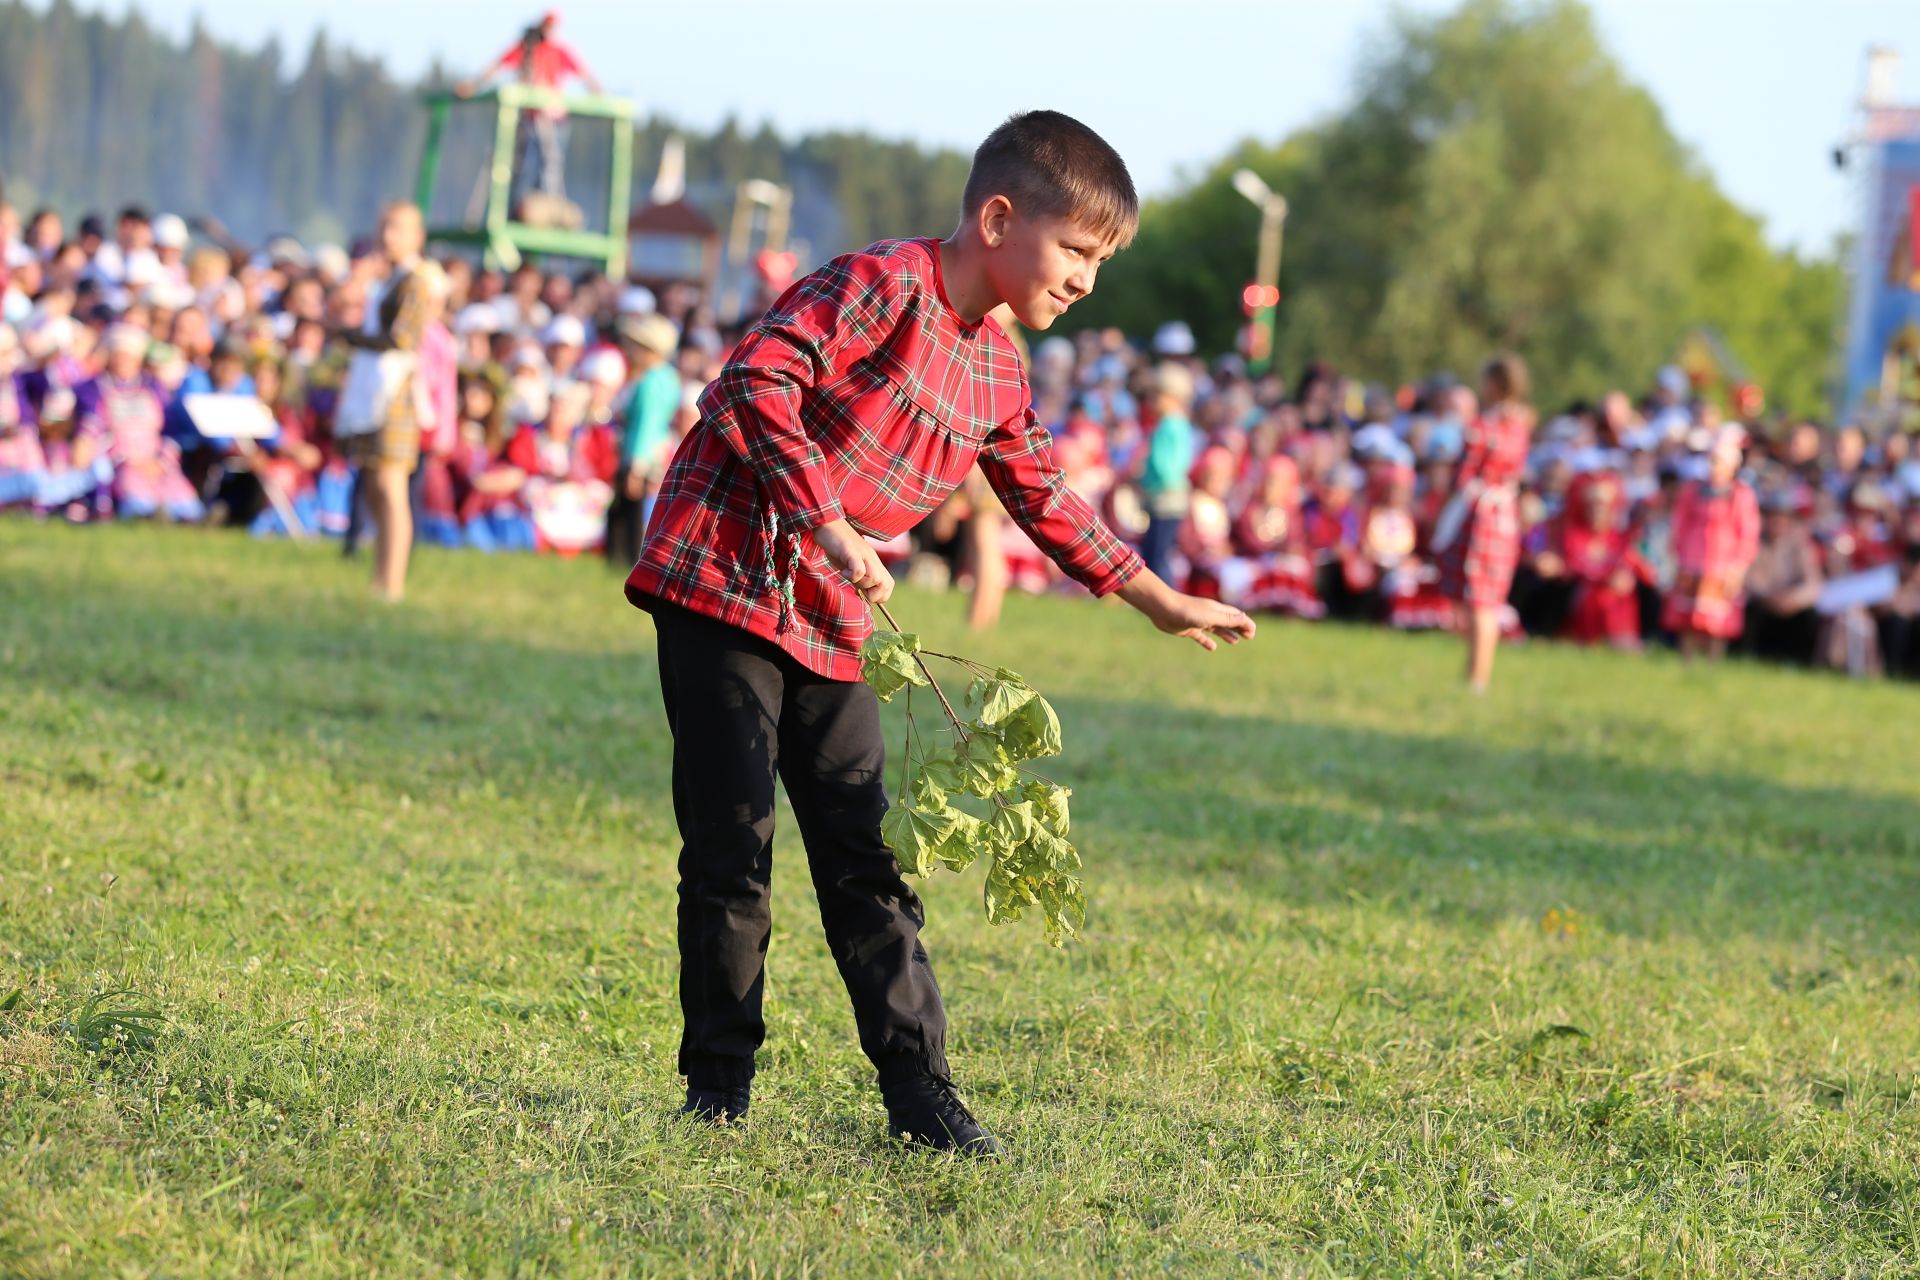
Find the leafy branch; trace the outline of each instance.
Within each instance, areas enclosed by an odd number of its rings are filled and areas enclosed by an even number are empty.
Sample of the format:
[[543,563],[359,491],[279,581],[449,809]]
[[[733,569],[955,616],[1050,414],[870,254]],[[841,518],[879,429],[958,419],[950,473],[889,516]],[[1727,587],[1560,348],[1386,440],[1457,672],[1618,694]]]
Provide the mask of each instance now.
[[[905,871],[924,876],[943,866],[958,872],[983,859],[988,868],[982,893],[987,918],[995,924],[1019,919],[1030,906],[1040,908],[1049,942],[1060,947],[1084,925],[1085,902],[1079,854],[1068,840],[1070,790],[1036,775],[1023,782],[1025,762],[1061,753],[1060,725],[1053,708],[1015,672],[920,648],[918,636],[900,631],[889,610],[877,605],[891,630],[876,630],[862,648],[863,676],[883,702],[906,690],[907,736],[899,791],[882,824],[882,835]],[[912,690],[930,687],[940,702],[955,737],[952,743],[929,748],[912,712]],[[976,714],[964,720],[927,665],[929,656],[952,662],[973,675],[964,702]],[[964,795],[991,804],[983,816],[954,802]]]

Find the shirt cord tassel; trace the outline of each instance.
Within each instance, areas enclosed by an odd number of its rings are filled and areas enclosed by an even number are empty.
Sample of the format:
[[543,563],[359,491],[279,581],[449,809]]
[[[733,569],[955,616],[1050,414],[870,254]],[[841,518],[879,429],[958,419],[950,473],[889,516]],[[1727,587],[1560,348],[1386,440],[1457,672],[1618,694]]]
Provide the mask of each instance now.
[[[763,588],[777,598],[779,610],[775,635],[785,635],[792,630],[795,601],[795,579],[799,554],[799,533],[789,531],[783,540],[780,534],[780,521],[776,507],[770,502],[765,507],[762,534]],[[787,555],[785,573],[780,572],[777,555],[783,541]]]

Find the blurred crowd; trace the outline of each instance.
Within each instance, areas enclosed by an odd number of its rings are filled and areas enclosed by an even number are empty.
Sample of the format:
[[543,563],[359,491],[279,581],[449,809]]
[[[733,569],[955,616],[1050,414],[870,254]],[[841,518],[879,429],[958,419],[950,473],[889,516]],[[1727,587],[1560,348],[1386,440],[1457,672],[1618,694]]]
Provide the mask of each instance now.
[[[1920,674],[1920,464],[1911,435],[1789,418],[1735,423],[1677,367],[1664,368],[1651,386],[1527,412],[1531,426],[1514,478],[1519,555],[1503,619],[1503,633],[1636,650],[1695,638],[1781,662],[1837,668],[1858,676]],[[1030,353],[1035,402],[1070,479],[1170,582],[1254,609],[1428,630],[1457,624],[1443,570],[1463,477],[1480,474],[1486,388],[1440,372],[1413,386],[1383,387],[1315,362],[1293,378],[1252,375],[1238,354],[1200,361],[1187,325],[1171,321],[1143,345],[1115,331],[1042,338]],[[1018,582],[1033,589],[1054,589],[1058,577],[1013,531],[1006,539]]]
[[[76,223],[0,204],[0,508],[74,522],[146,517],[236,526],[260,536],[360,537],[359,458],[333,432],[351,346],[387,271],[378,243],[306,246],[284,238],[243,246],[217,225],[133,209]],[[1920,673],[1920,463],[1907,436],[1781,417],[1734,424],[1673,367],[1651,384],[1563,406],[1530,407],[1530,442],[1513,480],[1520,551],[1502,631],[1634,650],[1698,634],[1766,658],[1868,675]],[[1405,387],[1380,386],[1319,363],[1286,378],[1252,374],[1238,355],[1203,360],[1183,323],[1137,340],[1113,330],[1041,338],[1028,353],[1034,403],[1067,480],[1172,584],[1259,611],[1427,630],[1456,624],[1441,572],[1464,486],[1478,485],[1483,388],[1443,373]],[[655,295],[590,272],[481,270],[452,258],[424,270],[418,360],[419,454],[409,479],[414,532],[421,541],[486,551],[601,552],[622,571],[633,561],[653,492],[735,335],[715,323],[692,288]],[[1006,517],[977,475],[937,513],[881,550],[910,579],[933,584],[1006,580],[1018,590],[1076,592]],[[223,435],[195,397],[241,397],[264,405],[265,430]]]
[[[283,237],[254,248],[236,243],[219,227],[128,207],[111,224],[92,216],[71,227],[47,210],[26,218],[0,204],[0,250],[7,268],[0,300],[0,506],[76,521],[150,517],[244,527],[262,536],[301,533],[345,538],[351,551],[363,522],[355,492],[360,459],[333,430],[353,351],[345,337],[361,330],[390,272],[378,241],[307,247]],[[642,507],[663,468],[672,441],[692,424],[692,397],[718,369],[724,341],[685,290],[663,297],[592,274],[478,271],[458,258],[422,270],[421,308],[408,321],[417,358],[419,448],[410,493],[418,539],[439,545],[577,553],[607,545],[609,512]],[[266,433],[232,437],[203,432],[194,396],[257,398],[272,417]],[[615,532],[637,542],[637,519]]]

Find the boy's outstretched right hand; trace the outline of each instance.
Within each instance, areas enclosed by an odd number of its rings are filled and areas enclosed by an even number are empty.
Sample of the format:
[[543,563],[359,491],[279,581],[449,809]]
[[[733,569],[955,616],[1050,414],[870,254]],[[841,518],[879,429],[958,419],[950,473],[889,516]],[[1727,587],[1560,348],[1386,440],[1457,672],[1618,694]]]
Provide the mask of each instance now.
[[1183,594],[1174,590],[1150,570],[1143,569],[1119,589],[1118,595],[1149,618],[1160,631],[1188,638],[1209,651],[1217,649],[1220,641],[1236,644],[1255,635],[1256,625],[1242,610],[1216,600]]
[[843,518],[816,527],[810,531],[810,536],[848,583],[870,603],[881,604],[889,600],[895,584],[892,576],[870,543]]

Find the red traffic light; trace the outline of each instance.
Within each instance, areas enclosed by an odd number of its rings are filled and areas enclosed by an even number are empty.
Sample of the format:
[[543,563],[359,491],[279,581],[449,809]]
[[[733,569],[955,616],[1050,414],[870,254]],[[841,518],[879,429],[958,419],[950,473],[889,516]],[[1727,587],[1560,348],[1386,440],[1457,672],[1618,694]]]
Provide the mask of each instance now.
[[1252,283],[1244,287],[1242,294],[1242,303],[1247,314],[1251,315],[1264,308],[1276,306],[1280,299],[1280,291],[1277,286]]

